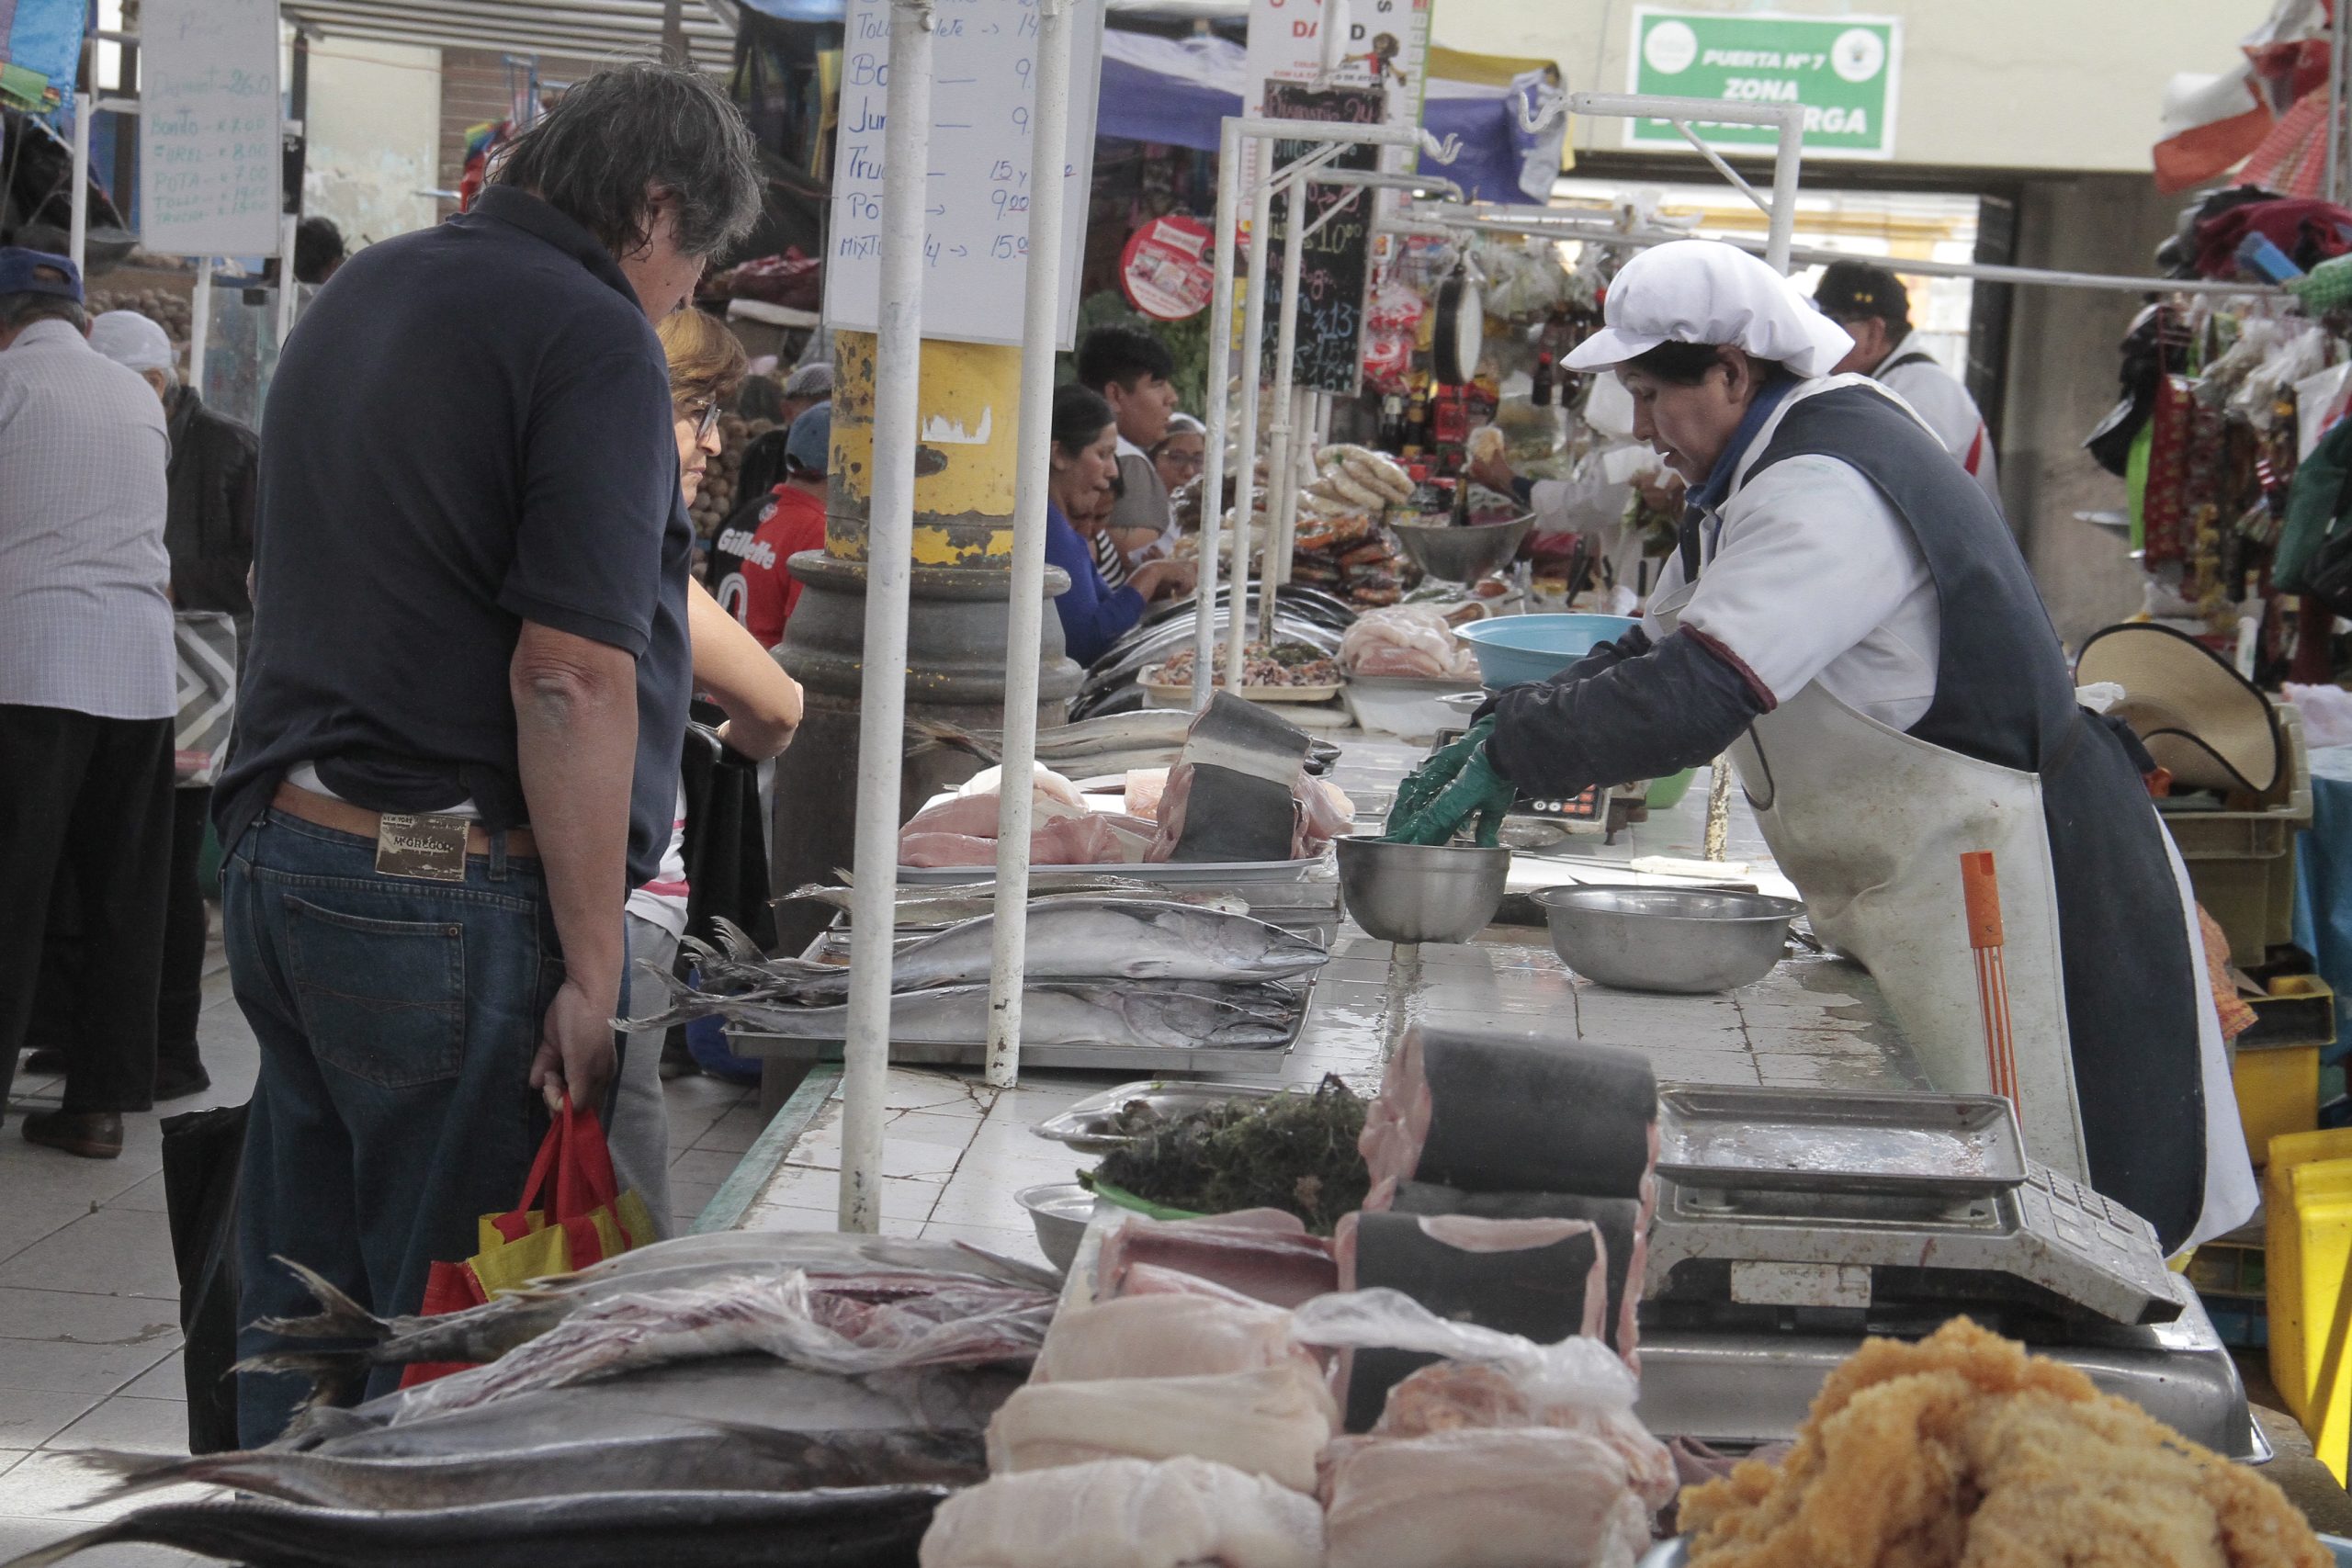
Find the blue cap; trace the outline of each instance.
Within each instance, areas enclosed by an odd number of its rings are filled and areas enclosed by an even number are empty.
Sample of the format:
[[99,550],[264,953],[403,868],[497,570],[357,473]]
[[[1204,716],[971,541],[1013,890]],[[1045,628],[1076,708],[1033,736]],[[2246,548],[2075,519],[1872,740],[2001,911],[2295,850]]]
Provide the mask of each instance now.
[[790,426],[786,439],[786,455],[790,468],[815,475],[826,474],[829,460],[831,406],[830,401],[812,406],[797,416]]
[[0,246],[0,295],[28,293],[49,295],[82,304],[85,296],[79,270],[68,257],[25,248]]

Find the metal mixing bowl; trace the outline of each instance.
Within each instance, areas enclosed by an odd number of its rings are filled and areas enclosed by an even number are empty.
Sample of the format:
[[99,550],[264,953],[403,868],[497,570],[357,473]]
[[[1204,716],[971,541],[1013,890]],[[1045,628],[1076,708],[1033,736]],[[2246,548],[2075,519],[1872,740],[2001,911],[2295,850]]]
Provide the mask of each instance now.
[[1429,576],[1446,581],[1473,582],[1501,567],[1514,557],[1535,519],[1532,514],[1499,523],[1467,525],[1392,523],[1388,525],[1413,561]]
[[1570,970],[1604,985],[1631,990],[1679,993],[1713,993],[1754,982],[1768,975],[1785,952],[1789,923],[1804,908],[1795,901],[1751,893],[1642,887],[1578,886],[1544,889],[1533,896],[1545,909],[1552,946]]
[[1076,1257],[1096,1201],[1093,1192],[1075,1182],[1045,1184],[1023,1188],[1015,1193],[1016,1201],[1029,1213],[1039,1247],[1055,1269],[1067,1273]]
[[1334,840],[1345,911],[1372,937],[1396,942],[1464,942],[1490,923],[1502,900],[1511,858],[1510,849],[1456,845],[1415,845],[1385,842],[1374,836],[1354,835]]

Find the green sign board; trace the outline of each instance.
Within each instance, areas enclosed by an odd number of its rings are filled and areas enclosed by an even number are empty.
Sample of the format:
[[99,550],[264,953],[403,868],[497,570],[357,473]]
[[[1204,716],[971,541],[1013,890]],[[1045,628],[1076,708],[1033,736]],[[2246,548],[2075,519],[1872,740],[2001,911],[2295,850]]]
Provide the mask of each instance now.
[[[1725,13],[1634,9],[1631,73],[1633,92],[1752,105],[1800,104],[1805,108],[1805,157],[1892,158],[1894,120],[1901,25],[1896,18],[1845,16],[1824,17],[1751,12]],[[1692,131],[1716,149],[1769,150],[1777,143],[1777,130],[1771,126],[1694,123]],[[1638,148],[1687,148],[1688,144],[1668,119],[1628,120],[1627,146]]]

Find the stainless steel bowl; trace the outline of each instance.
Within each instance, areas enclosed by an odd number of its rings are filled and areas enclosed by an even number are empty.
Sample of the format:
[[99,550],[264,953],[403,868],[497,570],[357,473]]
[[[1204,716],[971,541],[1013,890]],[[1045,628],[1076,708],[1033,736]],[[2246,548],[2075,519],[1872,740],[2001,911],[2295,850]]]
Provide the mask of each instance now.
[[1679,993],[1714,993],[1754,982],[1768,975],[1784,953],[1790,920],[1804,910],[1795,901],[1750,893],[1640,887],[1581,886],[1544,889],[1533,896],[1545,910],[1552,946],[1568,968],[1600,984],[1631,990]]
[[1016,1200],[1029,1213],[1040,1249],[1053,1268],[1066,1274],[1073,1263],[1094,1209],[1095,1194],[1075,1182],[1046,1184],[1023,1188],[1015,1194]]
[[1345,912],[1374,938],[1397,942],[1464,942],[1490,922],[1502,901],[1511,857],[1510,849],[1455,845],[1414,845],[1385,842],[1375,837],[1356,834],[1334,840]]
[[1408,556],[1430,576],[1445,581],[1472,582],[1500,568],[1514,557],[1534,521],[1532,514],[1500,523],[1465,525],[1392,523],[1388,525]]

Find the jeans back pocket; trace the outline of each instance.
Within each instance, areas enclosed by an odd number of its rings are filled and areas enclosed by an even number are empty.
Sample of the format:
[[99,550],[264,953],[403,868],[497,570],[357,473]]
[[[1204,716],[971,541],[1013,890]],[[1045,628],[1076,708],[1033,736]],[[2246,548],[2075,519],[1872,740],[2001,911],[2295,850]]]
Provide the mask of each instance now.
[[304,1032],[321,1063],[381,1089],[399,1089],[457,1079],[463,1064],[466,1029],[464,925],[457,920],[398,920],[350,914],[285,894],[287,965]]

